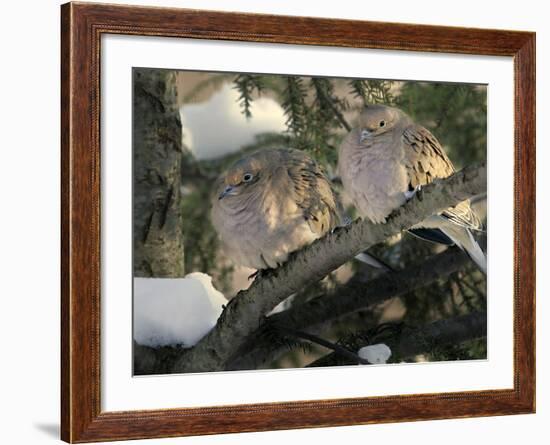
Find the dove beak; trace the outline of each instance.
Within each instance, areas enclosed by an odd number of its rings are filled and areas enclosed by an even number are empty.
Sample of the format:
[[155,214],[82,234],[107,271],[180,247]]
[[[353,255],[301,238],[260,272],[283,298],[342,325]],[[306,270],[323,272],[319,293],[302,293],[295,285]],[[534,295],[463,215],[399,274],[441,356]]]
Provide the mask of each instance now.
[[224,198],[226,196],[235,194],[234,191],[234,187],[230,186],[226,186],[222,193],[220,194],[218,199],[220,200]]
[[360,136],[360,141],[361,143],[365,141],[365,140],[371,136],[372,132],[368,130],[362,130]]

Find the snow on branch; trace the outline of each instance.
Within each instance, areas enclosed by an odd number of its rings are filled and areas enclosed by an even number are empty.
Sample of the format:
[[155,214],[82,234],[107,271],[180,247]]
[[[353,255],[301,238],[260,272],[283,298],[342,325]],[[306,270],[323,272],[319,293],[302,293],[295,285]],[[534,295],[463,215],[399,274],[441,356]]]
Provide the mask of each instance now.
[[214,327],[227,301],[223,295],[213,287],[211,277],[203,273],[196,272],[189,274],[183,278],[134,278],[134,339],[139,345],[155,348],[167,346],[180,345],[184,347],[192,347]]

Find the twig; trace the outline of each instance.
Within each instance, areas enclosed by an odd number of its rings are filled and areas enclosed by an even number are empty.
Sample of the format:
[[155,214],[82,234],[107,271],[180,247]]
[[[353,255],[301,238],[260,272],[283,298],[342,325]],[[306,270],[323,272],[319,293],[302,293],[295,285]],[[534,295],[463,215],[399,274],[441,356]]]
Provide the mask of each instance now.
[[334,113],[338,120],[345,129],[349,132],[353,129],[352,128],[346,120],[342,113],[337,108],[334,103],[334,99],[328,95],[326,91],[324,89],[320,89],[319,91],[323,96],[323,97]]
[[274,323],[271,327],[287,335],[290,335],[294,337],[304,339],[332,350],[337,354],[349,360],[362,364],[369,364],[369,362],[351,351],[335,343],[330,342],[320,337],[306,332],[282,326]]
[[[431,345],[459,344],[465,341],[486,337],[487,331],[486,312],[473,312],[468,314],[446,319],[436,321],[419,328],[415,328],[411,327],[403,329],[398,338],[391,339],[383,341],[390,347],[392,353],[392,360],[395,361],[423,353],[429,352]],[[349,364],[349,362],[342,362],[342,358],[335,354],[331,353],[307,365],[308,367],[329,366],[334,366],[344,364]],[[356,344],[357,349],[367,344]]]

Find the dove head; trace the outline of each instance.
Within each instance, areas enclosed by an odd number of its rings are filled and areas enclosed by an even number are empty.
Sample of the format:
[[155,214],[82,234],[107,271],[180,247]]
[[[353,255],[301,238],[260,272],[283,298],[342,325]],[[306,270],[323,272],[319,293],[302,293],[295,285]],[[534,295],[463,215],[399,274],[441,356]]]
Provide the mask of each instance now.
[[265,150],[241,159],[231,166],[227,172],[223,175],[218,184],[217,195],[219,200],[226,199],[238,196],[246,196],[259,189],[271,167],[274,164],[268,159],[270,154],[268,150]]
[[360,142],[362,143],[373,137],[383,134],[393,129],[401,120],[405,116],[403,112],[396,108],[383,105],[373,105],[366,107],[359,117],[359,122],[358,126],[360,138]]

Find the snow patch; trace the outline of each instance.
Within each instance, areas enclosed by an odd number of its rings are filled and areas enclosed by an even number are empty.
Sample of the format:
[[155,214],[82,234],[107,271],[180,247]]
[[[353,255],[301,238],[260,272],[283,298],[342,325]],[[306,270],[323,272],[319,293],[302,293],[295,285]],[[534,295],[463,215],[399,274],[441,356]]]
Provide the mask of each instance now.
[[154,347],[172,345],[193,346],[213,328],[227,301],[223,294],[214,288],[212,284],[212,278],[207,274],[196,272],[187,275],[183,278],[134,278],[134,339],[138,344]]
[[385,364],[391,355],[391,349],[385,344],[381,343],[377,344],[368,346],[361,348],[358,352],[359,357],[366,360],[372,364]]

